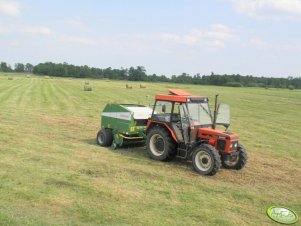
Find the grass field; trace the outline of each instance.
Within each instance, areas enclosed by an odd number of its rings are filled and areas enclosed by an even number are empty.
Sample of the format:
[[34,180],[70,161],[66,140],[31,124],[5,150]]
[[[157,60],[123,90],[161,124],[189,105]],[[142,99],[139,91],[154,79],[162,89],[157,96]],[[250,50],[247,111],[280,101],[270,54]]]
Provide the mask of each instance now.
[[[291,208],[301,215],[301,90],[289,90],[253,88],[228,88],[224,87],[145,83],[147,89],[139,89],[139,83],[128,83],[134,86],[132,90],[125,89],[125,82],[120,81],[71,79],[17,76],[12,80],[8,80],[6,74],[0,73],[0,225],[232,225],[275,225],[264,213],[270,205],[283,205]],[[179,160],[168,163],[156,162],[148,158],[143,147],[119,149],[115,151],[97,146],[95,140],[96,134],[100,126],[100,112],[106,102],[137,103],[151,104],[155,93],[166,93],[168,88],[180,88],[197,95],[206,95],[213,100],[215,94],[220,93],[220,101],[231,104],[231,131],[238,133],[241,141],[249,152],[249,162],[241,172],[222,169],[213,177],[200,176],[192,170],[191,163]],[[83,92],[84,81],[89,81],[93,88],[93,92]]]

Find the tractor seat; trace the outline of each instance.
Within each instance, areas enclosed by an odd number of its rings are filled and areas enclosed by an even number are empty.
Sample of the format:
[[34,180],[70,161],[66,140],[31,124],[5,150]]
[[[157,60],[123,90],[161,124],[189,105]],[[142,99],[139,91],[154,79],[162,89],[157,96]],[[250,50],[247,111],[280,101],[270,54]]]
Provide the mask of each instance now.
[[175,114],[175,113],[171,115],[171,121],[174,123],[176,123],[180,121],[180,115],[179,114]]
[[179,142],[184,142],[183,136],[180,128],[180,124],[178,123],[172,123],[171,126],[172,124],[173,131],[174,131],[177,138]]

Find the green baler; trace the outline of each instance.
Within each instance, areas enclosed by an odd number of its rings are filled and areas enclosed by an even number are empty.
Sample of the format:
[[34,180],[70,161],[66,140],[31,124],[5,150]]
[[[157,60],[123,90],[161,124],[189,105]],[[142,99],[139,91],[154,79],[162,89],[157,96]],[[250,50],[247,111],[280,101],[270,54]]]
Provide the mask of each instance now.
[[121,147],[123,144],[127,143],[142,142],[146,140],[145,131],[148,118],[152,115],[152,109],[148,107],[143,105],[129,104],[107,104],[103,110],[101,120],[101,129],[97,135],[97,143],[102,146],[113,146],[113,148]]

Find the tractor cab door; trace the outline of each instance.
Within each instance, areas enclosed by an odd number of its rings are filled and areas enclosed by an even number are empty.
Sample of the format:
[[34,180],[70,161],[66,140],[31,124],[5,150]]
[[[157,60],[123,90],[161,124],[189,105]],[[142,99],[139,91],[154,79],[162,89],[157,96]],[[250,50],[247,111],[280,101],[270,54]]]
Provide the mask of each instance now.
[[220,104],[219,105],[217,111],[216,125],[221,125],[225,127],[227,130],[230,125],[230,106],[228,104],[224,104],[222,103]]
[[182,130],[182,134],[185,144],[189,143],[190,139],[189,133],[190,131],[190,123],[188,111],[185,104],[180,104],[178,108],[179,108],[180,117]]

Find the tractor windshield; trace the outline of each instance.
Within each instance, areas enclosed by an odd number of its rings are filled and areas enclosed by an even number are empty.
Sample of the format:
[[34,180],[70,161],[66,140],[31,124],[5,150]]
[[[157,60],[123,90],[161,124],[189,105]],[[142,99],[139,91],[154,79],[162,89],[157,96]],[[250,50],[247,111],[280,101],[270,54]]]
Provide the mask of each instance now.
[[196,125],[212,126],[212,119],[211,114],[208,103],[187,103],[189,114],[193,124]]

